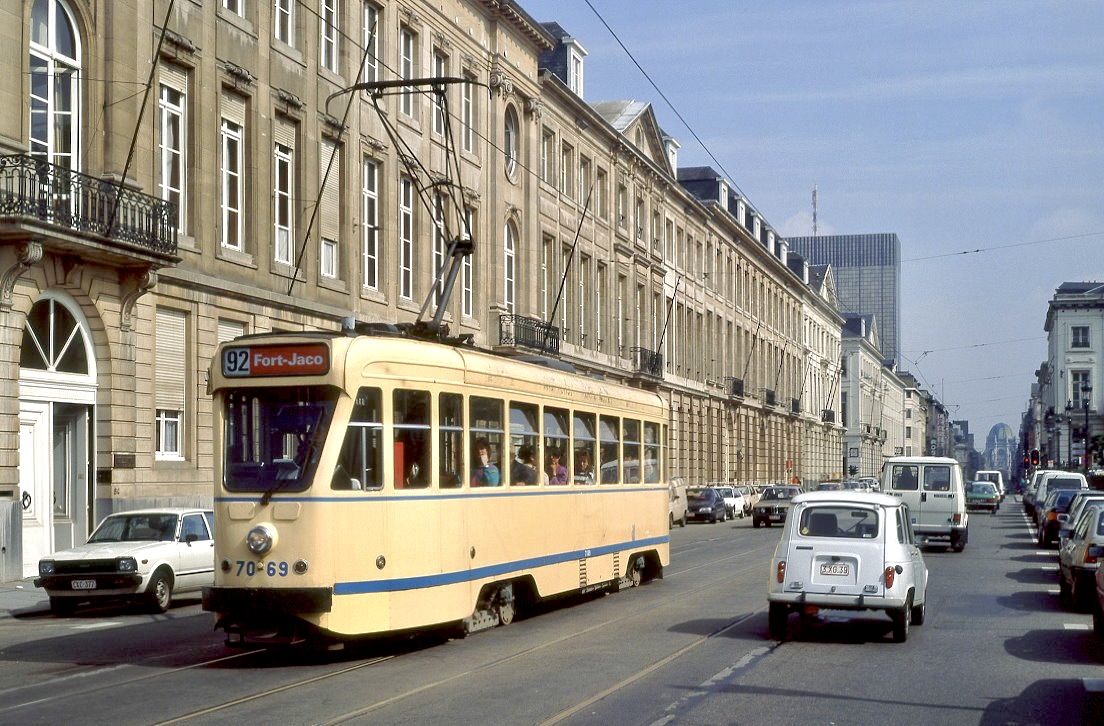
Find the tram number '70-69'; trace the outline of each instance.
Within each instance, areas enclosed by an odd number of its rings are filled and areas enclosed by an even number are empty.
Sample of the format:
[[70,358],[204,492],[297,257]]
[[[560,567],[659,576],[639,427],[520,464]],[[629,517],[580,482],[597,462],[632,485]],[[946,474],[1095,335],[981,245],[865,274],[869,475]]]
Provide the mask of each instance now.
[[290,568],[288,562],[284,561],[276,562],[277,561],[259,562],[238,560],[236,563],[237,567],[236,576],[240,576],[244,575],[250,577],[260,574],[270,577],[285,577],[289,574]]

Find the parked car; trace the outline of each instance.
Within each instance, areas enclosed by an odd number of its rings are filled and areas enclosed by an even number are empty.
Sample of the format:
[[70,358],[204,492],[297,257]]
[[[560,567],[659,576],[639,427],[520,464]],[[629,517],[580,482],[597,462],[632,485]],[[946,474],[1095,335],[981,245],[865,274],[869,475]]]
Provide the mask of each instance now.
[[925,619],[928,573],[922,554],[912,530],[909,507],[899,498],[881,494],[826,491],[799,495],[792,500],[791,514],[773,556],[768,589],[770,637],[780,640],[785,639],[790,612],[799,612],[804,617],[812,616],[821,608],[837,610],[883,610],[893,621],[893,639],[899,642],[907,640],[910,625],[922,625]]
[[1104,491],[1091,489],[1078,491],[1071,502],[1069,507],[1067,520],[1059,527],[1058,543],[1060,548],[1069,536],[1072,526],[1078,521],[1085,507],[1097,505],[1104,506]]
[[719,493],[720,493],[726,504],[728,518],[744,518],[745,514],[743,494],[736,487],[730,486],[722,485],[712,487]]
[[1063,604],[1069,604],[1080,610],[1085,610],[1090,608],[1094,599],[1095,577],[1099,566],[1099,559],[1104,556],[1104,505],[1086,507],[1070,531],[1070,535],[1061,545],[1059,551],[1059,597]]
[[688,504],[688,519],[692,521],[707,521],[713,523],[727,521],[727,509],[724,499],[715,489],[708,487],[690,489],[687,494]]
[[681,477],[676,476],[671,478],[669,485],[669,525],[672,529],[677,522],[682,528],[686,526],[688,511],[687,486]]
[[761,497],[761,490],[754,486],[739,486],[743,494],[745,503],[745,516],[751,515],[754,507]]
[[1025,513],[1034,520],[1035,495],[1039,484],[1046,474],[1056,471],[1057,470],[1037,469],[1032,474],[1022,493],[1022,503]]
[[1051,491],[1057,489],[1088,490],[1088,484],[1084,475],[1076,472],[1056,471],[1047,471],[1039,480],[1033,496],[1033,520],[1037,525],[1041,514],[1040,509],[1046,501]]
[[151,611],[161,613],[167,611],[175,594],[200,591],[203,587],[213,585],[214,559],[213,514],[211,510],[179,508],[137,510],[112,514],[104,519],[83,545],[54,553],[39,561],[39,576],[33,583],[47,592],[52,612],[61,615],[70,614],[82,603],[110,600],[131,600],[143,604]]
[[1045,547],[1058,540],[1059,530],[1063,523],[1068,522],[1068,512],[1070,504],[1077,490],[1069,489],[1054,489],[1048,496],[1044,504],[1036,509],[1039,518],[1036,540],[1039,547]]
[[980,509],[990,511],[991,514],[995,514],[999,508],[1001,498],[996,485],[988,481],[971,481],[966,484],[966,505],[968,510]]
[[753,526],[757,528],[763,525],[769,526],[773,523],[781,523],[786,521],[787,513],[792,503],[793,498],[801,493],[800,487],[792,486],[773,486],[765,490],[753,510]]

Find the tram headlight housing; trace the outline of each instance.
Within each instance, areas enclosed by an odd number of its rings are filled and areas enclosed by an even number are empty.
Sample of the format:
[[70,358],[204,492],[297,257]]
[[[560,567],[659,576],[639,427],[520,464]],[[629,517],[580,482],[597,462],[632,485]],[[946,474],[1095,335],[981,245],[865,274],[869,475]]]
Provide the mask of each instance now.
[[275,545],[277,536],[275,528],[266,524],[261,524],[252,528],[246,536],[246,543],[250,551],[258,555],[263,555],[269,552]]

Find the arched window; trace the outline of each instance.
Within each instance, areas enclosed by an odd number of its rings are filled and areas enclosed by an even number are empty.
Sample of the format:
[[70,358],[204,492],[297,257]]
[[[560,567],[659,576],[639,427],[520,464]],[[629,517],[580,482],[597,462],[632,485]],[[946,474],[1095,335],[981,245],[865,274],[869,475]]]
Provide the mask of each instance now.
[[508,314],[513,314],[515,310],[515,269],[517,242],[517,233],[516,228],[512,222],[508,222],[505,227],[504,242],[504,305]]
[[519,156],[519,124],[517,114],[514,108],[511,106],[506,109],[504,124],[504,143],[505,169],[507,174],[511,176],[515,173]]
[[82,327],[74,315],[61,301],[51,297],[37,300],[26,319],[20,355],[21,369],[86,375],[90,374],[89,357],[89,346]]
[[73,17],[68,8],[61,0],[35,0],[31,20],[29,56],[30,80],[30,152],[32,156],[68,169],[78,170],[80,157],[79,138],[80,122],[78,116],[80,105],[80,40]]

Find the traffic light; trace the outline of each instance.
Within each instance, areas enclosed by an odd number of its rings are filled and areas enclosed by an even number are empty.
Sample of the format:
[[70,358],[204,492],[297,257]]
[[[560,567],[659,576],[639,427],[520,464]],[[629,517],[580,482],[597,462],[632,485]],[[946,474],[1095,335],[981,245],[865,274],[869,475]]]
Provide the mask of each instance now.
[[1031,466],[1038,466],[1040,461],[1040,453],[1038,449],[1033,449],[1031,452]]
[[1023,467],[1026,469],[1031,466],[1031,459],[1029,454],[1025,453],[1023,457]]

